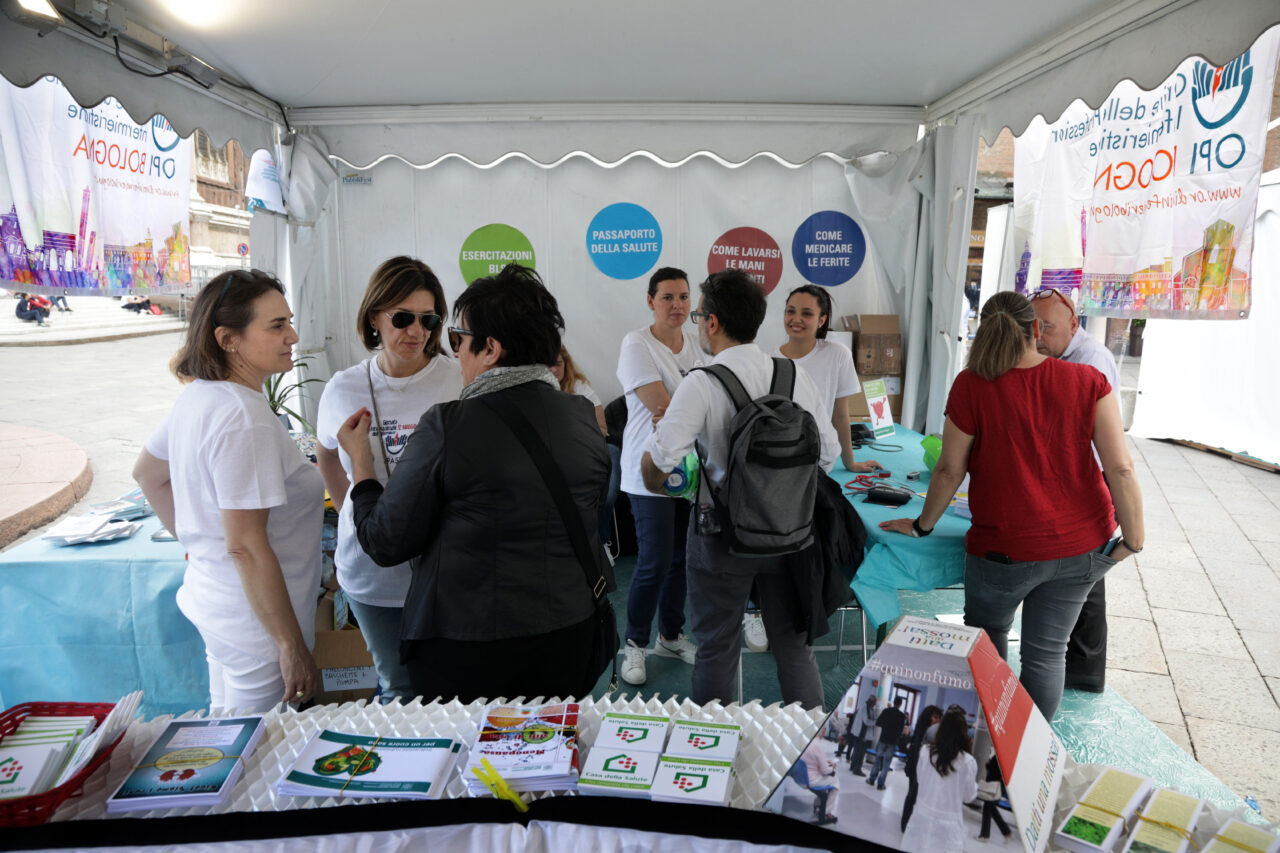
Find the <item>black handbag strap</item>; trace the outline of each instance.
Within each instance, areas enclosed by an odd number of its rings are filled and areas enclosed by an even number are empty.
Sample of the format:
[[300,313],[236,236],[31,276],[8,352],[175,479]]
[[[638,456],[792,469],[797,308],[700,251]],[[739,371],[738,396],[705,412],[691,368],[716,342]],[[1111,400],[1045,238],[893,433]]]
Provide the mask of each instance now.
[[507,398],[490,393],[477,398],[492,410],[520,442],[539,471],[550,494],[559,511],[593,597],[597,604],[606,591],[607,582],[596,560],[591,560],[591,550],[586,530],[563,475],[545,443],[537,434],[526,416]]

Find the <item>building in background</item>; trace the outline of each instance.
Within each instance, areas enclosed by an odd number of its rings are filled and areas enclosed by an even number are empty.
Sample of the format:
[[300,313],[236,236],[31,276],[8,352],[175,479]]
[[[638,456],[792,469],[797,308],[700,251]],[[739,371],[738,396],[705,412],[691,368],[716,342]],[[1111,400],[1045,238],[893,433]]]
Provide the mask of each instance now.
[[235,140],[230,140],[224,148],[214,148],[210,138],[198,128],[194,134],[191,202],[190,207],[190,237],[191,289],[196,290],[225,270],[249,267],[249,226],[252,215],[247,209],[244,191],[249,161]]

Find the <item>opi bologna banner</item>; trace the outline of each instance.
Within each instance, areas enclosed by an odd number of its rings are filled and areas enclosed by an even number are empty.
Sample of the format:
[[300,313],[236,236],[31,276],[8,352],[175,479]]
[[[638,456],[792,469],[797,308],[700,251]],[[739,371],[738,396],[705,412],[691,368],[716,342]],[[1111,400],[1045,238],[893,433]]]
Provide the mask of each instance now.
[[1024,292],[1052,286],[1072,294],[1083,314],[1127,318],[1236,319],[1247,317],[1251,304],[1251,259],[1255,213],[1280,40],[1280,29],[1272,29],[1259,38],[1250,50],[1220,68],[1194,57],[1185,60],[1159,88],[1145,92],[1129,81],[1122,82],[1096,110],[1077,100],[1052,126],[1037,119],[1016,142],[1014,191],[1016,287]]
[[92,289],[113,293],[190,282],[188,211],[191,175],[191,141],[178,136],[163,116],[155,115],[147,125],[136,125],[118,102],[110,98],[93,107],[80,107],[56,78],[46,77],[22,90],[0,79],[0,278],[31,289]]

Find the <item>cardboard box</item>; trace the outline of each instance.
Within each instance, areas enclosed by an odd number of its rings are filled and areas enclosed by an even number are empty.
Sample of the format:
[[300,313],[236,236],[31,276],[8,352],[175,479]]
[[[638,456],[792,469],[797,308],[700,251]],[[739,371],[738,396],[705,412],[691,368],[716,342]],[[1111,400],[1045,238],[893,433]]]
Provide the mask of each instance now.
[[841,318],[841,325],[844,330],[851,333],[852,337],[852,341],[850,344],[850,349],[855,355],[855,361],[861,326],[857,315],[846,315]]
[[345,626],[335,631],[335,592],[329,591],[320,600],[316,612],[314,658],[321,671],[323,686],[315,701],[320,704],[351,701],[370,698],[377,687],[377,676],[372,659],[360,630],[342,620]]
[[[859,371],[859,382],[863,383],[880,378],[885,382],[889,395],[890,408],[896,423],[901,423],[902,391],[902,375],[895,375],[875,376],[863,375]],[[851,421],[857,421],[870,422],[870,414],[867,404],[865,394],[861,392],[852,396],[849,402],[848,413]]]
[[899,375],[903,372],[902,339],[898,317],[894,315],[875,315],[863,314],[858,318],[859,328],[856,347],[854,351],[856,368],[859,375],[872,376]]

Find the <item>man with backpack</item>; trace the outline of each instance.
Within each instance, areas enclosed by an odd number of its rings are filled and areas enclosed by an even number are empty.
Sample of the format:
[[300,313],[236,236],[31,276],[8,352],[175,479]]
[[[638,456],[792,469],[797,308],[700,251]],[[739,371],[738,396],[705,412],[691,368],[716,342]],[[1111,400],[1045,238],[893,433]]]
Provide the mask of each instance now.
[[730,268],[703,281],[698,310],[690,315],[699,328],[700,346],[714,356],[711,367],[693,370],[681,383],[646,445],[641,467],[646,487],[655,493],[688,453],[696,449],[703,464],[698,504],[691,516],[686,558],[691,626],[699,647],[693,669],[691,699],[696,703],[736,701],[742,618],[753,580],[777,667],[783,700],[821,708],[823,695],[817,664],[804,626],[798,621],[802,607],[791,579],[785,573],[786,557],[813,542],[812,519],[816,481],[838,456],[838,440],[813,379],[787,359],[772,359],[753,342],[767,310],[765,293],[745,272]]

